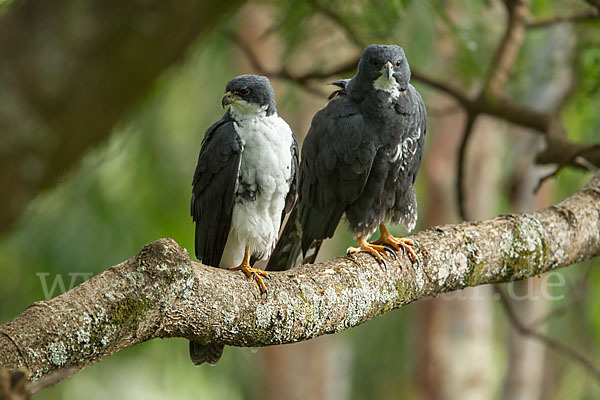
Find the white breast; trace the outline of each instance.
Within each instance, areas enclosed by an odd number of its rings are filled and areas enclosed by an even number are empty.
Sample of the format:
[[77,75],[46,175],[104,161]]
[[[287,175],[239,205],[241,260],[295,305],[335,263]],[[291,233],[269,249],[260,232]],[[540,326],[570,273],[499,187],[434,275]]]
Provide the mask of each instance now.
[[275,113],[270,116],[262,115],[254,117],[239,118],[234,126],[243,143],[243,149],[238,184],[239,188],[245,187],[256,191],[256,198],[252,200],[237,197],[234,205],[231,228],[221,265],[227,267],[238,265],[241,261],[245,245],[249,245],[251,254],[263,259],[269,257],[277,239],[286,197],[289,191],[292,171],[292,159],[291,148],[293,141],[293,134],[286,122]]

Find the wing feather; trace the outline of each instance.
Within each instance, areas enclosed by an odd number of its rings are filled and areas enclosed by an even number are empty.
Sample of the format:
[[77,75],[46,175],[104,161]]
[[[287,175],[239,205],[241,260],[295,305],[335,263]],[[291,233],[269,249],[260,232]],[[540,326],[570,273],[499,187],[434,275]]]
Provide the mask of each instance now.
[[192,184],[191,215],[196,224],[195,233],[195,253],[197,258],[207,265],[218,267],[224,250],[231,224],[232,213],[243,148],[242,142],[234,127],[234,121],[225,117],[208,129],[203,140]]
[[303,232],[303,252],[312,241],[327,238],[332,236],[347,206],[356,200],[364,189],[378,146],[376,142],[377,135],[372,134],[358,109],[348,98],[341,97],[332,101],[315,115],[303,145],[302,162],[300,166],[300,220]]

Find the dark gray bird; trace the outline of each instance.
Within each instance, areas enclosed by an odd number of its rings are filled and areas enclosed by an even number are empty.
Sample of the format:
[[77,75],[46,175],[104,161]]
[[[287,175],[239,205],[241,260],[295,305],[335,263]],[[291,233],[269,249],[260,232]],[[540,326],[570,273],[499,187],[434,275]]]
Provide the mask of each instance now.
[[[404,249],[417,262],[413,240],[392,237],[383,222],[402,223],[410,230],[414,228],[417,218],[417,204],[414,186],[422,155],[426,128],[426,111],[421,96],[410,83],[410,69],[402,47],[394,45],[371,45],[365,49],[361,57],[356,75],[352,79],[333,82],[340,88],[331,94],[329,103],[315,115],[303,145],[299,185],[299,198],[270,261],[267,269],[278,270],[293,267],[301,250],[305,257],[305,262],[314,262],[322,240],[332,236],[341,218],[345,214],[351,231],[357,240],[357,247],[348,248],[348,253],[369,252],[380,262],[385,263],[382,254],[386,251]],[[367,239],[379,227],[382,236],[370,244]]]
[[[268,258],[276,243],[283,218],[292,208],[296,195],[296,172],[298,168],[298,148],[295,137],[287,123],[277,114],[273,89],[266,77],[251,75],[241,75],[228,82],[222,102],[223,107],[228,107],[224,117],[206,130],[193,179],[193,192],[191,202],[191,215],[195,223],[195,255],[206,265],[243,271],[249,278],[255,279],[262,292],[266,292],[266,287],[261,276],[268,277],[268,273],[251,267],[251,260]],[[207,362],[214,365],[221,357],[223,345],[211,343],[207,344],[190,342],[190,355],[195,365]]]

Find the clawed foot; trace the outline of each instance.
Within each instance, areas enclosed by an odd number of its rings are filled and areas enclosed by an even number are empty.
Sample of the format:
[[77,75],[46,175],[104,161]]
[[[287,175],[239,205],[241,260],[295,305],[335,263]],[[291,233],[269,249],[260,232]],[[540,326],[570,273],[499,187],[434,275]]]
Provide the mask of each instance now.
[[253,268],[247,263],[242,263],[241,265],[236,267],[230,268],[230,270],[235,271],[240,271],[244,272],[249,279],[255,280],[261,291],[261,293],[267,294],[267,288],[261,276],[270,279],[268,272],[259,269]]
[[401,251],[408,253],[413,262],[419,262],[418,257],[414,249],[416,245],[414,241],[410,239],[398,238],[391,236],[385,239],[381,238],[375,241],[369,243],[373,245],[383,245],[392,248],[396,251]]
[[350,255],[362,252],[365,252],[372,255],[380,265],[387,269],[387,265],[383,256],[387,251],[395,257],[393,249],[386,245],[382,245],[372,244],[368,242],[363,238],[360,238],[357,243],[357,247],[349,247],[347,250],[347,254]]
[[382,224],[380,227],[381,234],[380,238],[374,241],[370,242],[371,245],[377,245],[384,246],[387,248],[391,248],[397,251],[401,250],[409,255],[412,261],[418,265],[419,265],[419,259],[415,251],[415,249],[417,246],[413,240],[404,238],[397,238],[390,234],[386,227]]

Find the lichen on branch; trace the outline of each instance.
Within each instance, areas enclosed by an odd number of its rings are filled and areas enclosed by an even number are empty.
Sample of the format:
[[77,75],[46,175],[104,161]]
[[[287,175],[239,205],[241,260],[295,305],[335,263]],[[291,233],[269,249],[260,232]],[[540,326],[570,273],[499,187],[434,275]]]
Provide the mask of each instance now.
[[384,313],[423,298],[472,286],[522,279],[598,256],[600,252],[600,174],[585,187],[562,202],[534,213],[500,216],[490,220],[429,228],[410,237],[418,243],[419,266],[413,265],[408,257],[398,254],[397,259],[389,256],[385,269],[367,254],[359,254],[353,257],[340,257],[318,264],[301,266],[287,271],[271,273],[268,296],[261,295],[256,285],[241,274],[206,266],[192,261],[186,251],[171,239],[161,239],[145,246],[139,254],[107,270],[65,293],[48,301],[34,303],[24,312],[0,327],[0,368],[27,368],[34,380],[64,371],[75,371],[127,347],[155,338],[180,337],[202,342],[215,342],[236,346],[261,346],[296,342],[354,327]]

